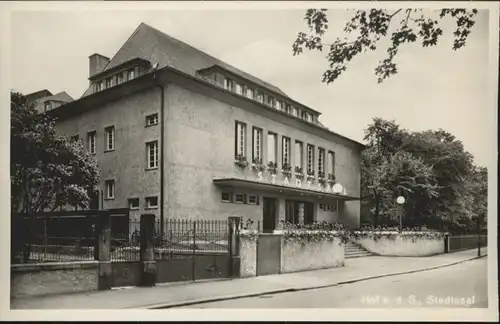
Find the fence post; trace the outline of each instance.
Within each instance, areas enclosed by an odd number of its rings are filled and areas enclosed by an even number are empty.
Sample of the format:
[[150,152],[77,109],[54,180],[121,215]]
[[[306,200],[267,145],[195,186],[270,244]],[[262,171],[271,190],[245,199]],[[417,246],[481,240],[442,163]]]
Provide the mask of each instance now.
[[140,259],[142,266],[142,272],[140,284],[142,286],[154,286],[156,283],[156,264],[154,254],[154,242],[155,220],[155,214],[142,214],[140,220]]
[[98,227],[97,232],[98,230],[98,250],[99,268],[98,287],[99,290],[107,290],[111,289],[112,283],[111,249],[111,216],[109,211],[101,211],[97,219]]
[[445,234],[444,241],[444,253],[448,253],[449,251],[449,234]]

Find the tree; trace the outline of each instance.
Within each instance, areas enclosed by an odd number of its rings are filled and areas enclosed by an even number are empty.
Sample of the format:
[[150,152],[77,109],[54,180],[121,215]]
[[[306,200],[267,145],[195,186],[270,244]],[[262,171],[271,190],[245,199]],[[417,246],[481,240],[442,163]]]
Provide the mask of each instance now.
[[487,200],[487,170],[474,165],[472,155],[464,150],[463,144],[451,134],[441,129],[418,132],[410,132],[401,128],[393,121],[387,121],[380,118],[374,118],[372,123],[365,129],[365,139],[369,144],[362,153],[361,166],[361,184],[363,217],[370,213],[375,224],[384,219],[388,219],[396,197],[401,194],[406,198],[405,209],[405,226],[424,225],[433,228],[456,230],[471,229],[473,219],[478,216],[486,220]]
[[[397,66],[394,60],[402,44],[420,42],[423,47],[431,47],[437,44],[444,31],[440,27],[440,21],[448,17],[455,21],[457,29],[453,32],[454,40],[452,50],[458,50],[464,46],[474,24],[474,20],[477,10],[455,9],[443,9],[432,14],[424,14],[422,9],[407,8],[393,11],[384,9],[356,10],[355,14],[346,24],[344,29],[345,37],[336,39],[333,43],[324,43],[323,38],[328,28],[327,9],[308,9],[305,14],[305,19],[309,32],[299,32],[297,37],[292,47],[294,55],[302,54],[304,49],[322,51],[325,46],[329,48],[327,57],[329,68],[323,73],[322,82],[329,84],[334,81],[347,69],[347,65],[355,56],[368,51],[375,51],[378,45],[384,38],[389,40],[390,44],[387,49],[387,58],[381,61],[375,69],[375,74],[378,78],[379,84],[392,75],[397,74]],[[390,24],[396,25],[394,30],[390,31]]]
[[72,142],[65,136],[57,132],[55,128],[55,120],[44,114],[38,114],[33,105],[27,102],[26,98],[20,93],[11,92],[11,208],[13,212],[21,212],[25,213],[43,211],[50,211],[67,206],[76,206],[87,209],[90,200],[89,193],[99,182],[99,168],[96,159],[88,153],[81,142]]

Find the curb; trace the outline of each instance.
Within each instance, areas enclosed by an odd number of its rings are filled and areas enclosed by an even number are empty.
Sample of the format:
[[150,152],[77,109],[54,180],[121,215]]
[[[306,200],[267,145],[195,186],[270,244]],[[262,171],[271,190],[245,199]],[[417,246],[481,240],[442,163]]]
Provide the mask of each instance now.
[[138,306],[128,307],[123,309],[162,309],[186,306],[197,304],[235,299],[239,299],[274,294],[319,289],[337,286],[344,284],[349,284],[374,279],[399,275],[420,272],[442,268],[482,258],[488,256],[485,254],[480,256],[441,265],[425,268],[418,269],[371,276],[337,282],[329,284],[316,286],[288,288],[269,290],[264,292],[250,293],[244,293],[214,297],[199,298],[185,301]]

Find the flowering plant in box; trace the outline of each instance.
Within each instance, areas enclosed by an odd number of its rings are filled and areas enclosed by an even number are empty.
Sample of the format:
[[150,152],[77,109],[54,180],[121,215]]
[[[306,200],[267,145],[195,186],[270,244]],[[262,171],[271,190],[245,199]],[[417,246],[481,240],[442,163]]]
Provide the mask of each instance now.
[[239,235],[243,237],[249,238],[252,241],[256,241],[258,237],[258,229],[254,229],[254,222],[253,220],[249,218],[244,222],[243,221],[243,217],[241,217],[240,220],[240,224],[241,228],[239,231]]
[[291,165],[288,163],[284,163],[282,167],[282,172],[284,175],[289,176],[291,175]]
[[264,171],[265,169],[265,167],[262,162],[262,159],[258,158],[254,158],[252,162],[252,169],[255,171]]
[[270,161],[268,163],[268,170],[269,170],[271,174],[276,174],[277,170],[277,163]]
[[240,167],[245,168],[247,165],[248,167],[248,162],[245,156],[240,154],[239,154],[235,156],[235,164]]
[[310,180],[315,180],[315,174],[314,170],[310,170],[308,171],[307,172],[307,179]]
[[334,174],[333,173],[329,173],[328,176],[328,182],[332,187],[336,182],[336,178]]
[[298,166],[295,166],[295,174],[296,178],[302,179],[304,176],[303,172],[303,168]]

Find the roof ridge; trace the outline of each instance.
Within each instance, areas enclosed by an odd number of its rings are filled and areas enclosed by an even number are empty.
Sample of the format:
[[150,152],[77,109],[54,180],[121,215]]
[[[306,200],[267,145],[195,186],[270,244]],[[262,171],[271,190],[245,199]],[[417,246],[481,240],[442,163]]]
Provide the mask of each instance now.
[[[284,91],[275,85],[274,85],[269,82],[265,81],[259,77],[256,76],[242,70],[208,53],[204,50],[202,50],[173,36],[170,35],[152,26],[145,23],[140,23],[143,25],[177,42],[185,45],[197,51],[203,55],[208,57],[214,61],[223,63],[240,72],[241,73],[247,74],[261,81],[270,86],[274,87],[285,94]],[[214,64],[217,65],[219,64]]]

